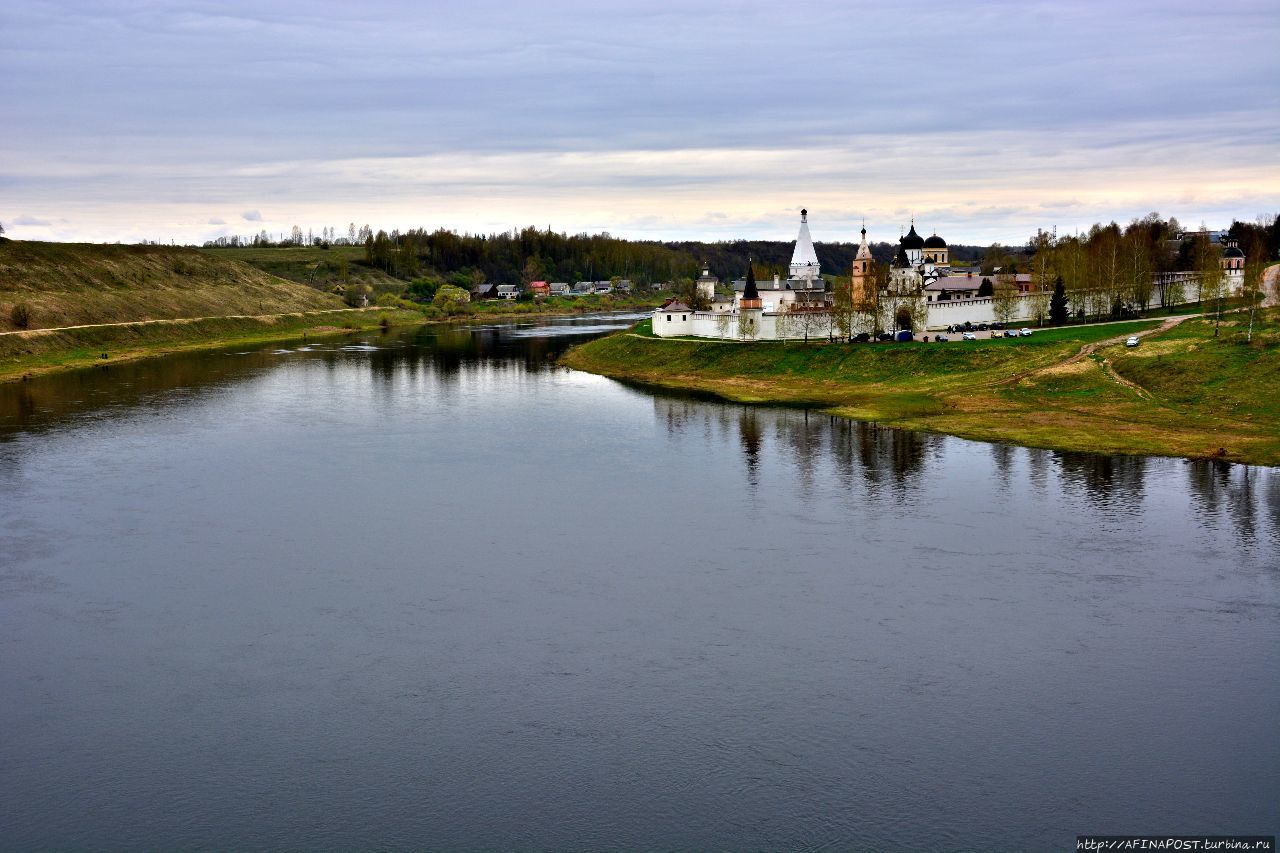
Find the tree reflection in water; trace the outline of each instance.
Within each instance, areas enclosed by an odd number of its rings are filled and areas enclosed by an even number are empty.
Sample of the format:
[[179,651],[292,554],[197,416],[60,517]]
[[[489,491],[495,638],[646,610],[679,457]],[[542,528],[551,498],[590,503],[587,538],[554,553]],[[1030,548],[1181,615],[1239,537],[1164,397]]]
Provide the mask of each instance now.
[[1218,460],[1193,460],[1186,463],[1189,486],[1204,524],[1210,528],[1220,526],[1225,518],[1238,542],[1244,545],[1253,545],[1257,540],[1260,526],[1268,516],[1273,548],[1280,552],[1280,469],[1232,464]]
[[[670,434],[702,433],[719,441],[737,443],[742,449],[748,491],[753,495],[760,486],[765,463],[778,462],[792,467],[802,498],[812,498],[824,466],[844,491],[875,499],[889,498],[899,505],[911,503],[920,478],[929,476],[931,454],[941,457],[950,442],[965,443],[959,439],[893,429],[805,410],[738,405],[683,396],[654,396],[654,413]],[[1138,456],[1110,456],[988,444],[990,465],[999,482],[1009,487],[1023,479],[1042,500],[1057,490],[1067,499],[1062,523],[1070,523],[1070,500],[1079,498],[1097,524],[1132,526],[1135,540],[1147,534],[1148,512],[1160,512],[1151,500],[1158,472],[1150,470],[1156,459]],[[1236,540],[1245,547],[1255,544],[1263,518],[1274,548],[1280,548],[1280,470],[1214,461],[1162,462],[1187,465],[1191,497],[1208,525],[1230,524]]]
[[744,406],[684,397],[654,396],[655,415],[671,434],[683,434],[701,425],[708,435],[715,434],[727,441],[737,441],[743,449],[749,488],[758,486],[763,460],[779,460],[795,468],[804,497],[810,497],[820,465],[831,464],[842,482],[852,489],[858,479],[869,486],[906,495],[911,487],[911,479],[923,474],[927,448],[939,441],[937,436],[894,429],[806,410]]

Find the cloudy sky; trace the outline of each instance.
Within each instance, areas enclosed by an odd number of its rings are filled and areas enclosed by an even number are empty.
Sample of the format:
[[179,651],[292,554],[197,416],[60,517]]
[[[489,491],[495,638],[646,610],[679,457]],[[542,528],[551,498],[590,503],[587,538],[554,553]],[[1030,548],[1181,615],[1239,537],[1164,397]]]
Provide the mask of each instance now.
[[490,232],[528,225],[647,238],[793,238],[798,210],[808,206],[816,240],[851,240],[864,216],[873,239],[894,239],[913,213],[919,228],[961,243],[1021,242],[1038,227],[1066,230],[1153,211],[1213,227],[1280,209],[1280,0],[1037,2],[636,2],[153,2],[5,0],[0,6],[0,220],[13,237],[33,239],[202,241],[218,235],[361,224]]

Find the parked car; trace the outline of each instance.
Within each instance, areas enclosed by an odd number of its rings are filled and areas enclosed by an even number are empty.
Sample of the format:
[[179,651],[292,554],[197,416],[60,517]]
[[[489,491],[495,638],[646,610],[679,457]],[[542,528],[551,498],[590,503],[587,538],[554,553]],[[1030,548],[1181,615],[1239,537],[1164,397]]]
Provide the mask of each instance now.
[[[1008,329],[1003,332],[1004,337],[1009,338],[1016,338],[1020,335],[1016,330]],[[995,336],[993,333],[993,337]]]
[[949,338],[944,334],[938,334],[934,337],[936,342],[949,342]]
[[1033,333],[1031,329],[1027,328],[1022,328],[1020,331],[1020,335],[1024,337],[1031,336]]
[[972,332],[965,332],[961,334],[963,340],[972,341],[977,341],[977,335]]
[[870,341],[871,337],[869,333],[864,332],[856,335],[853,339],[856,342],[866,342]]
[[1137,347],[1140,342],[1140,338],[1136,336],[1131,336],[1126,340],[1125,345],[1127,347]]
[[877,341],[891,341],[895,338],[891,333],[883,332],[877,335]]
[[978,331],[987,331],[989,327],[987,323],[979,323],[977,327]]
[[912,341],[914,338],[913,333],[909,330],[898,330],[893,339],[898,342],[905,342]]
[[1005,328],[1005,324],[1002,322],[996,322],[989,325],[992,330],[1002,330]]

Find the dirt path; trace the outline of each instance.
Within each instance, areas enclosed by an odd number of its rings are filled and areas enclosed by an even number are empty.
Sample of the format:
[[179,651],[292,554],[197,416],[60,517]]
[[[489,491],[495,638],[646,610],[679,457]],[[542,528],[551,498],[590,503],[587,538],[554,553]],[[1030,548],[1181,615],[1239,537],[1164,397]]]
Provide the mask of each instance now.
[[1263,293],[1262,307],[1273,307],[1280,304],[1280,264],[1270,266],[1264,270],[1262,287]]
[[387,310],[376,307],[355,308],[348,307],[335,309],[319,309],[311,311],[286,312],[256,315],[220,315],[186,318],[155,319],[97,324],[89,324],[0,332],[0,335],[33,335],[48,334],[71,330],[141,325],[164,324],[184,324],[208,320],[231,319],[276,319],[284,317],[296,317],[356,311],[366,311]]
[[[992,385],[1005,385],[1011,388],[1024,379],[1051,370],[1069,366],[1091,356],[1101,347],[1122,343],[1130,336],[1141,338],[1165,332],[1187,319],[1202,315],[1179,315],[1165,319],[1158,327],[1128,335],[1121,335],[1111,338],[1085,344],[1074,354],[1063,360],[1054,363],[1018,373],[1012,377],[999,379],[987,384]],[[1151,394],[1140,386],[1126,379],[1115,372],[1108,359],[1102,358],[1103,373],[1118,383],[1127,387],[1147,399],[1151,399]]]

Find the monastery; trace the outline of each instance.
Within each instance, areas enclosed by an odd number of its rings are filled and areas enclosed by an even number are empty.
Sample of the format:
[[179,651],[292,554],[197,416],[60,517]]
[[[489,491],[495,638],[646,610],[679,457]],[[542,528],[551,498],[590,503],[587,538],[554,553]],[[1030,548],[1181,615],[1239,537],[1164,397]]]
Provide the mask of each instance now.
[[[997,322],[994,296],[980,294],[983,277],[970,270],[952,271],[948,243],[935,233],[922,239],[912,219],[910,230],[900,238],[884,287],[877,287],[875,265],[863,226],[859,246],[852,264],[849,300],[838,300],[822,278],[805,210],[801,211],[800,224],[787,277],[758,282],[749,263],[746,277],[732,282],[733,296],[715,293],[719,281],[705,266],[697,282],[698,292],[711,307],[697,312],[680,300],[671,300],[653,312],[653,332],[660,337],[688,336],[727,339],[774,340],[824,337],[843,314],[851,324],[868,326],[855,331],[876,332],[875,325],[888,330],[936,331],[954,325]],[[1009,323],[1026,324],[1046,309],[1044,294],[1036,292],[1030,274],[1017,274],[1011,280],[1017,290]],[[1233,244],[1224,251],[1222,262],[1228,292],[1238,292],[1243,282],[1243,254]]]

